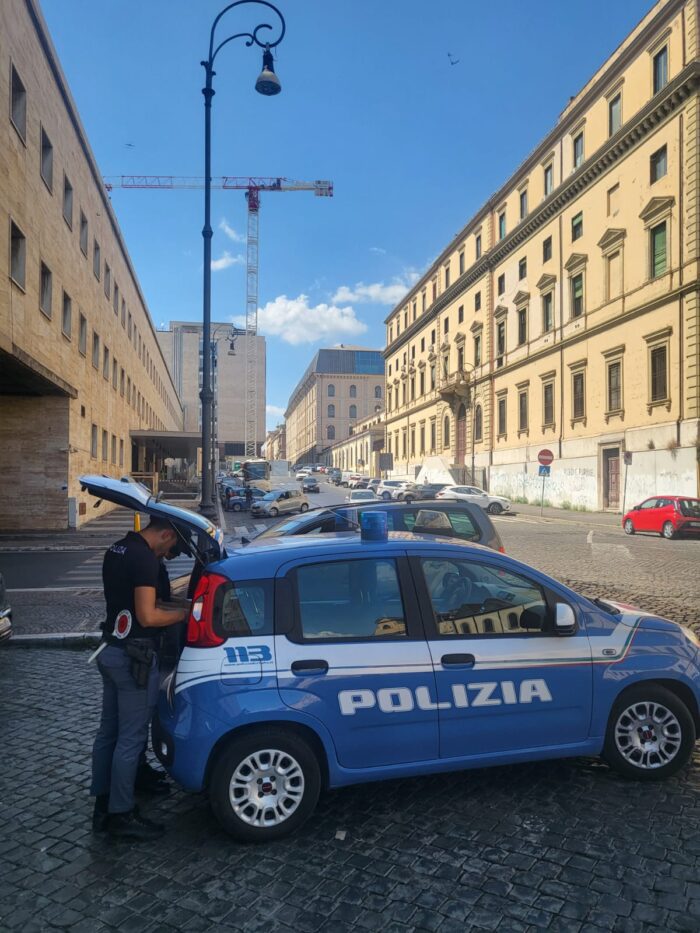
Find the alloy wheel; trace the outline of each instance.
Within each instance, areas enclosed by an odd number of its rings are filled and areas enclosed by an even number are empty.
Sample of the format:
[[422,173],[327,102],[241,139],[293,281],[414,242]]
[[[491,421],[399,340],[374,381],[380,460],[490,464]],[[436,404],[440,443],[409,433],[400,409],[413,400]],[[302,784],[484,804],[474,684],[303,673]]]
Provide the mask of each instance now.
[[649,770],[660,768],[670,763],[676,756],[681,748],[682,732],[680,724],[674,713],[661,703],[650,701],[642,701],[629,706],[618,716],[614,731],[616,747],[624,759],[638,769]]
[[291,817],[299,806],[304,795],[305,782],[302,768],[293,756],[278,749],[262,749],[249,755],[241,761],[232,775],[229,787],[229,798],[232,809],[238,818],[248,825],[256,827],[269,827],[278,825]]

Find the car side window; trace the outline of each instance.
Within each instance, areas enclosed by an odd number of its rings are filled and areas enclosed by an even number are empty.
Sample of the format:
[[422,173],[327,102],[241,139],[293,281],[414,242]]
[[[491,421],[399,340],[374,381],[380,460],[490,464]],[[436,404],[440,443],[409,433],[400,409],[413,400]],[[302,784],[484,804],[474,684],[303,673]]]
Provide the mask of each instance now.
[[542,634],[548,630],[549,612],[544,593],[538,584],[521,575],[484,564],[456,559],[424,559],[420,560],[439,636],[532,635]]
[[403,511],[403,518],[405,529],[417,534],[425,533],[455,537],[470,541],[479,541],[481,536],[468,515],[454,510],[426,508],[421,509],[417,508],[413,511]]
[[657,498],[647,500],[641,504],[640,509],[646,509],[655,508],[657,504]]
[[407,635],[406,621],[395,560],[383,558],[331,561],[301,566],[296,570],[297,606],[301,637],[305,640],[321,640],[364,639],[376,637],[402,637]]
[[220,586],[216,591],[213,614],[215,632],[222,637],[231,638],[255,635],[273,635],[273,584],[269,581],[256,581],[233,583]]

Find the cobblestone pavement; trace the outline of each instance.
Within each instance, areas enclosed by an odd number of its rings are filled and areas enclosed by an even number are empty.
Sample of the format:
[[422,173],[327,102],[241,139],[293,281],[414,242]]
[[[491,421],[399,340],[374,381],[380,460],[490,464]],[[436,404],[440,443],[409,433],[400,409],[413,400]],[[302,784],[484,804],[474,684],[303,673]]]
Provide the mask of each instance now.
[[591,760],[550,762],[367,785],[326,794],[307,826],[292,839],[260,847],[241,846],[222,834],[210,816],[205,797],[177,792],[149,809],[169,827],[164,840],[139,846],[91,836],[88,762],[99,709],[100,677],[81,652],[16,649],[0,653],[0,686],[2,692],[0,800],[0,929],[26,932],[59,929],[88,933],[103,931],[197,931],[225,929],[248,931],[402,931],[533,930],[576,931],[700,930],[700,753],[686,772],[664,784],[629,784]]

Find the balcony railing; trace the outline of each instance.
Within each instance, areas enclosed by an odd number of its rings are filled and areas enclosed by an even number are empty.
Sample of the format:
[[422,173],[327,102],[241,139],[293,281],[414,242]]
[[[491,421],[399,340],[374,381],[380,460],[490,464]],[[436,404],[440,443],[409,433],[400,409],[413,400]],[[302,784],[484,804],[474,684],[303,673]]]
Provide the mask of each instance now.
[[465,399],[469,398],[470,373],[464,370],[458,370],[443,377],[442,382],[438,389],[439,393],[443,398],[448,399],[458,398]]

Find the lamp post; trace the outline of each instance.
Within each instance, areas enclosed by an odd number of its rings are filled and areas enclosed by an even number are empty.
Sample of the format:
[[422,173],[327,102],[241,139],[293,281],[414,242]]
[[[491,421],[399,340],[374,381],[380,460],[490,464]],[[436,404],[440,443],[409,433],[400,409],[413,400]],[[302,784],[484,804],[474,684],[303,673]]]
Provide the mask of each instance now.
[[[222,331],[226,329],[229,343],[229,355],[235,355],[234,350],[236,328],[228,324],[220,324],[215,326],[211,335],[210,347],[211,365],[211,381],[212,391],[211,420],[212,424],[210,466],[212,477],[216,475],[217,464],[219,459],[218,453],[218,344]],[[216,484],[212,481],[211,496],[211,501],[214,502],[216,497]]]
[[[203,90],[205,109],[205,209],[204,227],[202,231],[204,260],[203,281],[203,347],[209,349],[211,322],[211,240],[213,234],[211,224],[211,105],[214,94],[213,83],[215,59],[221,49],[234,39],[245,38],[247,47],[256,45],[263,50],[263,66],[254,88],[264,96],[272,96],[281,92],[281,85],[275,73],[271,49],[275,48],[283,39],[287,27],[280,11],[266,0],[237,0],[225,7],[214,20],[211,28],[208,59],[201,62],[206,74],[206,82]],[[213,468],[208,458],[212,447],[212,407],[213,393],[211,379],[211,355],[206,351],[203,355],[203,376],[200,396],[202,407],[202,486],[200,511],[205,514],[213,514]],[[272,41],[263,41],[258,34],[263,30],[273,30],[269,23],[259,23],[252,32],[243,32],[230,35],[215,46],[215,34],[218,23],[229,10],[247,4],[255,4],[269,8],[279,17],[280,29],[278,37]]]

